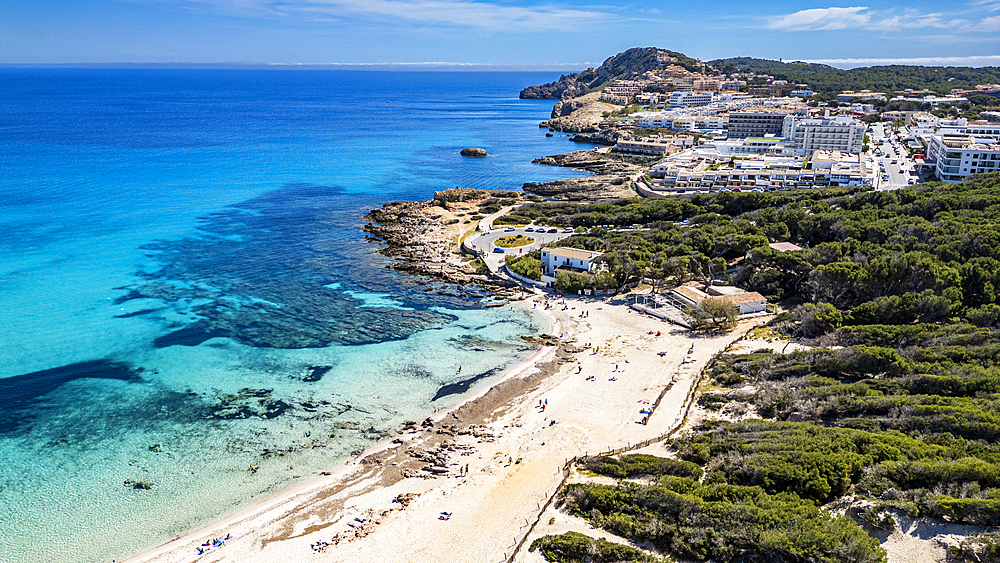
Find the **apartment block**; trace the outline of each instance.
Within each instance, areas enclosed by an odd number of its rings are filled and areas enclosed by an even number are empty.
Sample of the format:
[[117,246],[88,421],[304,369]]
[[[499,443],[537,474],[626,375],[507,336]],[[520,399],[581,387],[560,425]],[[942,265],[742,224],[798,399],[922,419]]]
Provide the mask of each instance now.
[[736,111],[729,114],[728,127],[728,137],[733,138],[764,137],[768,135],[778,135],[782,133],[784,119],[790,113],[782,111],[767,112],[755,111]]
[[861,153],[866,126],[852,117],[844,116],[817,118],[789,115],[784,118],[781,136],[791,142],[798,154],[809,155],[818,150]]
[[956,182],[964,180],[969,175],[979,173],[1000,171],[1000,144],[978,142],[974,137],[967,135],[951,135],[945,134],[932,137],[928,146],[927,160],[933,163],[936,175],[939,179],[949,182]]
[[714,100],[714,94],[711,92],[686,92],[674,91],[669,98],[669,107],[673,108],[705,106],[710,105]]

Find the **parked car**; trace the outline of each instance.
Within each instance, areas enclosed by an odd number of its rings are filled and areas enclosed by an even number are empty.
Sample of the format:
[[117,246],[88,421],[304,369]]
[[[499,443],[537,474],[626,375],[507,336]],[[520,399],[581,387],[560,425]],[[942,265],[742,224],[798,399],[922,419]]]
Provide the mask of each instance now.
[[571,227],[567,227],[562,230],[563,233],[573,233],[574,231],[575,230]]
[[549,228],[547,232],[550,233],[557,233],[558,231],[558,229],[556,228]]
[[511,226],[512,227],[507,227],[507,228],[503,230],[506,232],[513,232],[516,230],[515,227]]
[[534,232],[534,228],[529,226],[525,228],[525,232]]

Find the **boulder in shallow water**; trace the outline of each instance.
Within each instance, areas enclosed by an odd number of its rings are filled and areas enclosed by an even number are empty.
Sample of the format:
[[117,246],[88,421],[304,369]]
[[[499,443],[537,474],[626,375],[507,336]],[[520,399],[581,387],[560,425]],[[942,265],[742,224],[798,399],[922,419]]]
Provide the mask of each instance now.
[[476,148],[470,147],[471,148],[466,148],[460,151],[460,155],[468,157],[486,157],[487,153],[484,149],[480,148]]

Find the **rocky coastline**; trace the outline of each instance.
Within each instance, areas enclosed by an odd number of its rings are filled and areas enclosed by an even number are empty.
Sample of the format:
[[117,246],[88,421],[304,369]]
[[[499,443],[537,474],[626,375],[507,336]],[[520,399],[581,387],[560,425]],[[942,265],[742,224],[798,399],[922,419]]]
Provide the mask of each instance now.
[[573,99],[556,102],[552,111],[550,119],[539,123],[540,127],[567,133],[597,133],[602,131],[602,125],[605,119],[605,113],[619,109],[621,106],[600,102],[600,93],[594,92]]
[[526,192],[561,201],[588,201],[629,198],[638,196],[633,187],[631,179],[642,172],[648,164],[645,157],[631,157],[598,150],[583,150],[535,159],[533,163],[570,168],[591,172],[592,176],[559,180],[541,183],[527,182],[521,188]]
[[[464,288],[468,296],[481,298],[491,293],[494,297],[511,298],[513,282],[492,277],[479,258],[462,252],[460,243],[463,237],[476,229],[479,204],[498,194],[520,195],[515,192],[455,189],[435,193],[434,199],[429,201],[403,201],[387,203],[370,211],[365,217],[369,221],[363,228],[371,241],[384,243],[379,253],[394,259],[390,267],[398,271],[418,276],[424,276]],[[471,290],[465,286],[481,286],[483,291]]]

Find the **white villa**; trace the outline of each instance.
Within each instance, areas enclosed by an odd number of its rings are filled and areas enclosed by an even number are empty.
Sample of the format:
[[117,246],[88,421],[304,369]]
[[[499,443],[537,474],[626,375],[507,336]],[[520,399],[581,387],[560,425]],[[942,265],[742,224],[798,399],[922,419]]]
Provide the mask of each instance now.
[[567,271],[571,273],[594,273],[594,261],[603,253],[565,247],[541,248],[541,258],[543,269],[541,281],[550,284],[554,282],[557,271]]

